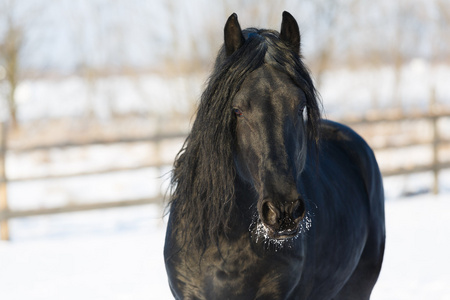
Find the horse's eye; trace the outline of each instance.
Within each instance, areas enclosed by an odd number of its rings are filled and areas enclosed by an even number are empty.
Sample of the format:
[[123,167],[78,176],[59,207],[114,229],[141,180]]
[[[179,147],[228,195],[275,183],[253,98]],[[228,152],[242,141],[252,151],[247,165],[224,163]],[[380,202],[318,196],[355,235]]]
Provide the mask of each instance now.
[[241,110],[237,108],[233,108],[233,112],[234,112],[236,116],[241,117],[243,114]]
[[304,108],[305,107],[301,107],[300,109],[299,107],[298,114],[299,116],[303,116]]

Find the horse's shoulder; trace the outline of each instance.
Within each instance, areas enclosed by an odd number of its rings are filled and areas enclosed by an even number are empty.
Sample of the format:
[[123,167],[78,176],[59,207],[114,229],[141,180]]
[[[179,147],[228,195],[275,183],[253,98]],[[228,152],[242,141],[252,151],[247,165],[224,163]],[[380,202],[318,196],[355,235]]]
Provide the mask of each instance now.
[[355,153],[363,154],[364,152],[369,155],[372,155],[372,150],[361,136],[348,126],[333,121],[327,120],[322,120],[320,126],[320,134],[323,144],[332,143],[339,146],[344,148],[348,151]]
[[334,121],[328,120],[321,120],[320,126],[320,130],[321,138],[326,140],[347,141],[351,141],[355,140],[358,136],[360,138],[358,134],[349,127],[343,124]]
[[[375,156],[373,151],[363,138],[348,126],[332,121],[325,120],[321,122],[321,134],[322,140],[321,147],[327,155],[333,156],[336,150],[341,149],[340,153],[345,153],[344,155],[350,160],[353,166],[357,166],[361,176],[364,180],[367,192],[374,203],[371,204],[378,209],[382,208],[383,191],[381,175]],[[337,155],[337,157],[342,158],[342,156]]]
[[[340,152],[345,154],[353,163],[357,165],[364,174],[375,172],[373,174],[379,173],[378,167],[373,150],[370,147],[363,138],[348,126],[335,122],[327,120],[322,120],[320,128],[321,128],[321,147],[326,153],[333,152],[337,149],[340,149]],[[336,155],[336,153],[328,153],[332,154]]]

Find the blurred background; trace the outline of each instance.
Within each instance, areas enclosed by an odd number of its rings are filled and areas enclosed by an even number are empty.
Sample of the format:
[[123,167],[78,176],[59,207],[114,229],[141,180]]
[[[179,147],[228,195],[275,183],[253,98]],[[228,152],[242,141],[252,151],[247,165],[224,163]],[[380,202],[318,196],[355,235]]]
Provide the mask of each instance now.
[[385,263],[372,299],[450,299],[450,264],[446,254],[450,252],[450,203],[450,0],[301,0],[226,0],[222,1],[140,0],[0,0],[0,245],[0,299],[171,299],[162,256],[165,229],[164,202],[173,160],[189,131],[198,101],[223,39],[223,27],[229,15],[236,11],[242,27],[280,28],[282,11],[287,10],[298,20],[302,36],[302,55],[312,74],[323,104],[323,117],[348,124],[364,137],[375,151],[385,182],[388,240]]

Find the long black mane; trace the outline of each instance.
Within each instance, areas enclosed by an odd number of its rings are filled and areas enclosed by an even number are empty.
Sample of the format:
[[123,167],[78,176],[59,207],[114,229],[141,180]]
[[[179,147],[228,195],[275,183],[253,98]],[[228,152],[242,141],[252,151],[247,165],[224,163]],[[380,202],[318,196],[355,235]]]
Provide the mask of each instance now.
[[233,157],[235,146],[236,117],[232,112],[231,102],[247,75],[264,64],[268,64],[289,75],[293,82],[301,88],[307,97],[307,123],[308,139],[313,143],[317,144],[319,139],[318,126],[320,115],[316,93],[309,72],[302,62],[299,54],[295,52],[279,38],[279,34],[275,31],[251,28],[243,31],[246,43],[229,57],[223,46],[220,51],[207,86],[202,95],[196,118],[191,131],[175,160],[171,185],[171,197],[170,201],[172,216],[176,222],[182,225],[185,241],[195,243],[200,249],[206,247],[209,242],[218,242],[218,233],[222,232],[226,234],[230,224],[231,214],[235,201],[235,184],[236,170]]

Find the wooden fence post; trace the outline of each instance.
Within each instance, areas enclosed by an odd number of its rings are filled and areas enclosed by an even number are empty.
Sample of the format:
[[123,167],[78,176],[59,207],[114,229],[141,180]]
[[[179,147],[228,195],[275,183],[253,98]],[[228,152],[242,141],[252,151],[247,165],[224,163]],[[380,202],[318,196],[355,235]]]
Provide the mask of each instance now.
[[436,99],[435,90],[436,89],[432,88],[430,94],[430,99],[429,108],[432,119],[431,117],[433,135],[432,146],[433,155],[432,159],[433,181],[433,185],[432,190],[433,194],[439,194],[439,139],[438,118],[437,114]]
[[[5,158],[7,147],[7,127],[6,123],[2,122],[0,124],[0,211],[8,211],[7,190],[7,180],[5,168],[6,163]],[[0,221],[0,240],[9,240],[9,232],[8,221],[9,220],[5,219]]]

